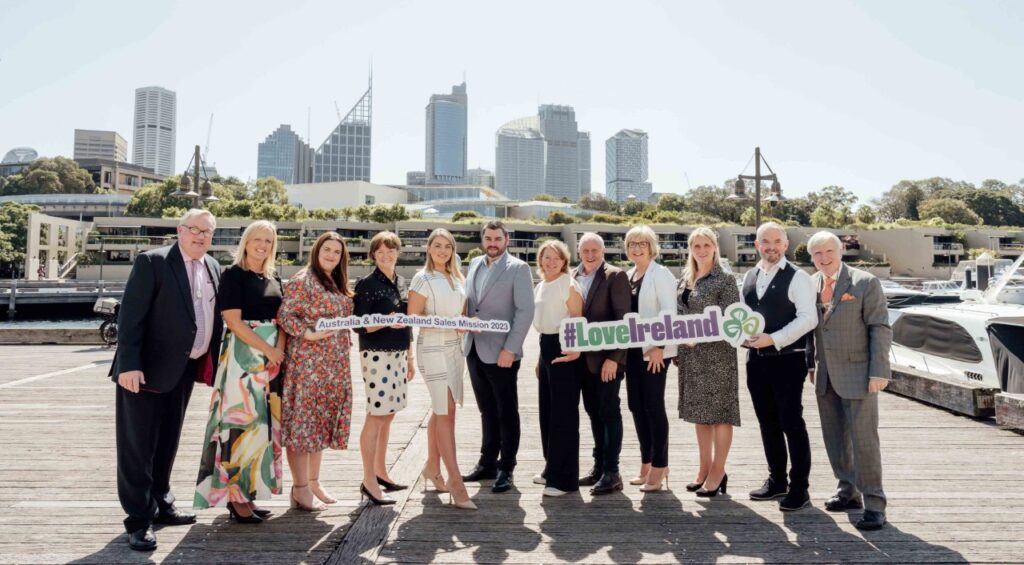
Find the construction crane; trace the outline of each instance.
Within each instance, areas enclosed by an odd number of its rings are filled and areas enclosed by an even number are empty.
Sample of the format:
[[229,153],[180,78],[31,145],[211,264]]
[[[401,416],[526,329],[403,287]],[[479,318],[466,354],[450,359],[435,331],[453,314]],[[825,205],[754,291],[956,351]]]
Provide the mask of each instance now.
[[202,159],[204,163],[208,161],[208,157],[210,145],[211,136],[212,132],[212,126],[214,114],[211,113],[208,126],[208,130],[207,135],[206,144],[203,151]]
[[337,116],[339,123],[343,120],[342,115],[340,111],[340,109],[336,100],[335,99],[334,104],[336,111]]

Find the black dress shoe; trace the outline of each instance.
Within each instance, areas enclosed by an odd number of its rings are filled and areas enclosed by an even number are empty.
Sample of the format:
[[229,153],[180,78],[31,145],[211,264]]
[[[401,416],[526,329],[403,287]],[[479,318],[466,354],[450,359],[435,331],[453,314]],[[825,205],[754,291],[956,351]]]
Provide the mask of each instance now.
[[502,470],[497,472],[497,477],[491,489],[493,493],[502,493],[510,490],[513,486],[513,473]]
[[151,526],[144,527],[128,534],[128,544],[132,550],[141,551],[151,551],[156,549],[157,543],[154,532]]
[[391,482],[376,476],[376,480],[379,486],[383,487],[386,492],[390,492],[404,490],[408,488],[408,485],[403,485]]
[[486,468],[478,464],[473,469],[470,473],[462,477],[464,481],[476,482],[482,480],[491,480],[497,478],[497,470],[493,468]]
[[783,482],[781,483],[774,481],[770,476],[763,484],[761,488],[751,491],[749,494],[750,499],[760,501],[769,500],[784,496],[788,493],[787,485]]
[[184,512],[179,510],[173,506],[160,510],[157,516],[154,520],[154,524],[168,525],[172,526],[177,525],[186,525],[195,523],[196,519],[196,514],[189,512]]
[[600,478],[602,473],[595,466],[585,475],[580,477],[578,480],[578,486],[592,486],[596,484]]
[[592,487],[590,491],[592,495],[604,495],[623,490],[623,481],[621,475],[616,472],[614,473],[604,473],[596,484]]
[[825,501],[825,509],[831,512],[840,512],[852,509],[861,509],[863,506],[860,500],[854,497],[845,497],[838,495],[834,495]]
[[810,505],[810,500],[808,492],[805,490],[796,491],[792,490],[779,502],[779,509],[783,511],[795,511]]
[[856,528],[862,530],[878,530],[882,528],[886,522],[885,513],[869,510],[865,510],[860,520],[855,525]]

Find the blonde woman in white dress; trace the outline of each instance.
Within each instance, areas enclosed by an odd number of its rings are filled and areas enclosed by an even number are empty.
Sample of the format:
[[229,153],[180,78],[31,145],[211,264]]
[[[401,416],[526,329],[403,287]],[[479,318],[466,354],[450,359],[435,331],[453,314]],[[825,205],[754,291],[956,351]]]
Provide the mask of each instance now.
[[[461,350],[462,336],[457,330],[419,328],[417,340],[416,366],[423,376],[431,398],[432,413],[428,425],[428,459],[422,474],[424,481],[430,481],[438,492],[450,492],[450,502],[460,509],[477,510],[469,496],[458,467],[454,432],[456,404],[461,405],[463,398],[463,375],[465,371],[465,358]],[[432,315],[455,317],[464,313],[466,299],[465,280],[456,261],[455,240],[447,230],[435,229],[427,240],[427,259],[425,267],[413,277],[409,290],[408,311],[409,315]],[[442,476],[440,466],[443,461],[449,475],[447,485]]]

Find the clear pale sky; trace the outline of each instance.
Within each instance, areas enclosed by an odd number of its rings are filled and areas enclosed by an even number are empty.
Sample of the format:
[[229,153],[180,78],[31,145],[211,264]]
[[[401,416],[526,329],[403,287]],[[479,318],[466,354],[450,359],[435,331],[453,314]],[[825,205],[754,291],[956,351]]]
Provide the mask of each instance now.
[[194,144],[205,145],[210,113],[215,114],[209,160],[224,174],[255,177],[258,143],[284,122],[307,137],[307,107],[312,109],[312,146],[318,146],[336,123],[335,100],[345,114],[365,89],[371,57],[374,75],[373,183],[404,183],[405,172],[424,168],[424,108],[431,94],[446,92],[466,74],[469,98],[469,164],[494,169],[494,131],[506,121],[535,113],[538,102],[573,105],[580,129],[592,132],[592,190],[604,193],[604,141],[621,128],[638,128],[650,133],[650,178],[657,192],[681,192],[701,184],[717,184],[741,172],[758,144],[780,178],[786,195],[796,196],[829,184],[842,184],[864,199],[877,196],[899,180],[941,176],[978,183],[988,177],[1016,183],[1024,174],[1024,1],[599,2],[595,1],[433,2],[65,2],[0,0],[0,154],[16,146],[31,146],[45,156],[71,155],[74,128],[116,130],[131,143],[134,88],[160,84],[178,95],[177,168],[184,169]]

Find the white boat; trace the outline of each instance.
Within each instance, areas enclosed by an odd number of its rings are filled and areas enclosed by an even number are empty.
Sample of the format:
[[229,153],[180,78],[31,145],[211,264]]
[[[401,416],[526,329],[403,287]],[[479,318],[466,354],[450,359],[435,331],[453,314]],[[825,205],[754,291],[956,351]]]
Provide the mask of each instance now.
[[951,280],[936,280],[934,281],[926,281],[922,283],[922,291],[930,296],[953,297],[960,298],[960,294],[964,290],[963,283]]
[[1024,393],[1024,304],[1005,300],[1016,295],[1005,293],[1021,270],[1022,256],[985,291],[972,290],[963,292],[964,302],[957,304],[928,304],[912,305],[899,309],[890,308],[889,315],[893,330],[891,357],[894,372],[907,369],[956,382],[971,382],[1013,393]]

